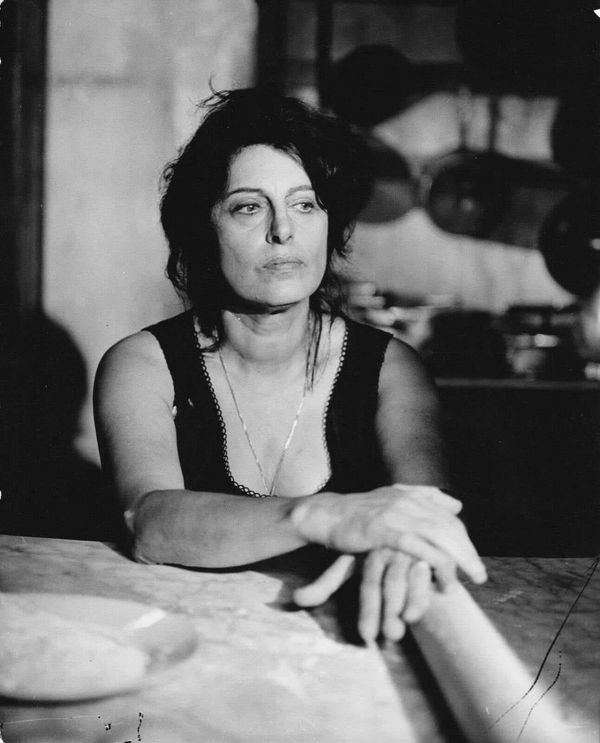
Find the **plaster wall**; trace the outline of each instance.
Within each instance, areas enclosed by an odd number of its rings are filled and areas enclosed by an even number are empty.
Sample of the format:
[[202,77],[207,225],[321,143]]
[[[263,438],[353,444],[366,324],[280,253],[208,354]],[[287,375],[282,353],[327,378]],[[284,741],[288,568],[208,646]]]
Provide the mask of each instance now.
[[[452,295],[458,304],[500,312],[511,304],[568,304],[574,299],[549,276],[540,253],[534,246],[541,220],[558,195],[547,192],[526,194],[521,205],[526,213],[527,241],[501,243],[453,235],[438,229],[418,202],[402,216],[383,222],[359,222],[353,241],[354,251],[348,270],[349,277],[374,281],[381,290],[407,296]],[[331,57],[334,62],[363,44],[382,44],[394,47],[414,63],[456,63],[462,61],[455,39],[455,9],[451,4],[344,2],[334,4]],[[408,162],[417,183],[425,167],[461,145],[459,122],[460,97],[442,88],[411,105],[369,132]],[[500,100],[495,147],[500,153],[542,164],[552,163],[549,135],[557,104],[556,98],[542,96],[527,98],[506,95]],[[307,0],[290,0],[287,47],[289,56],[286,79],[288,91],[316,104],[318,98],[315,78],[317,19],[314,3]],[[468,120],[466,145],[479,150],[487,148],[490,128],[488,99],[476,94],[463,114]]]
[[[180,310],[181,304],[164,275],[167,248],[158,223],[158,184],[162,168],[176,153],[201,119],[196,104],[208,94],[211,79],[215,88],[240,87],[253,83],[256,10],[253,0],[72,0],[51,0],[49,9],[47,129],[46,139],[43,303],[46,314],[69,332],[85,358],[90,389],[97,364],[106,348],[124,336]],[[81,431],[77,444],[83,454],[96,460],[97,454],[89,394],[81,416]]]
[[[510,304],[552,304],[560,306],[573,302],[573,297],[556,284],[546,269],[541,253],[537,249],[452,234],[443,231],[434,224],[424,209],[418,205],[397,219],[377,224],[359,223],[353,239],[354,251],[347,271],[351,278],[372,280],[382,290],[410,296],[449,295],[461,306],[503,312]],[[425,168],[460,145],[456,97],[448,93],[437,93],[424,99],[406,111],[376,127],[375,135],[409,162],[417,181]],[[500,103],[501,120],[497,135],[497,150],[507,155],[541,163],[550,162],[549,133],[557,101],[546,97],[528,100],[507,96]],[[486,99],[473,100],[473,117],[470,128],[469,146],[478,149],[485,148],[488,125]],[[545,206],[537,195],[539,214],[530,216],[531,223],[539,229]],[[535,193],[528,208],[536,210]]]

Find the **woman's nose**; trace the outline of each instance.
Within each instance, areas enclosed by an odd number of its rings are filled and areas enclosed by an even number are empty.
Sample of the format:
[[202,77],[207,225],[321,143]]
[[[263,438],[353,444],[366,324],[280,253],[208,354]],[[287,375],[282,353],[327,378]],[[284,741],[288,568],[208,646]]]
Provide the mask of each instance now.
[[293,235],[293,225],[286,209],[274,209],[271,218],[267,239],[268,243],[283,244],[289,241]]

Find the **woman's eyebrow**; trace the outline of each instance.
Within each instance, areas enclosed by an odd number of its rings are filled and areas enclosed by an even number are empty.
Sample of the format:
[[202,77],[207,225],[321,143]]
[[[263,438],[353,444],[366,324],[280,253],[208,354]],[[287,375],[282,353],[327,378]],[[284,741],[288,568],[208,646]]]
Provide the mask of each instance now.
[[[251,193],[263,195],[267,195],[263,189],[255,187],[246,187],[242,186],[226,192],[225,197],[228,197],[240,193]],[[312,185],[308,184],[303,184],[290,188],[286,193],[286,197],[300,191],[314,191]]]

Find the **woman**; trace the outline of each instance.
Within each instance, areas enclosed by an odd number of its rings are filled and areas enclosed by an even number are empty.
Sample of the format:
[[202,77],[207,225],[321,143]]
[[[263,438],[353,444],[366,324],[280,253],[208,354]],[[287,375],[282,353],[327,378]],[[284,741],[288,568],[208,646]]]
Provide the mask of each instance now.
[[340,122],[293,100],[250,89],[215,94],[207,103],[208,115],[177,159],[166,168],[161,220],[170,248],[168,275],[189,300],[190,310],[124,339],[107,352],[99,367],[95,392],[96,421],[103,463],[122,501],[136,560],[211,568],[245,565],[290,552],[311,543],[331,548],[339,556],[320,578],[296,593],[297,602],[307,606],[325,600],[356,568],[355,555],[362,555],[359,632],[369,642],[380,632],[395,640],[425,611],[431,586],[443,589],[455,580],[457,565],[474,581],[485,581],[485,570],[457,516],[461,503],[432,486],[445,484],[436,421],[436,396],[415,352],[386,334],[343,317],[334,293],[333,259],[344,255],[352,223],[369,193],[362,142]]

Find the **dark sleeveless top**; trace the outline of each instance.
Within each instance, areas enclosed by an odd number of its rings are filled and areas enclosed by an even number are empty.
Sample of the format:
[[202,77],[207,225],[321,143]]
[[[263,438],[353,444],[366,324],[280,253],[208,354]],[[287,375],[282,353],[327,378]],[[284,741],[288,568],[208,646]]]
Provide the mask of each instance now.
[[[325,440],[330,460],[331,476],[321,489],[340,493],[366,491],[386,483],[385,471],[375,432],[379,374],[386,348],[392,335],[345,318],[346,332],[341,360],[326,409],[324,424]],[[227,459],[226,433],[221,411],[201,354],[196,345],[193,316],[190,310],[144,329],[155,335],[161,347],[173,380],[175,394],[173,404],[179,457],[186,489],[254,496],[260,495],[236,482],[230,472]]]

